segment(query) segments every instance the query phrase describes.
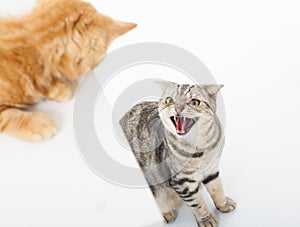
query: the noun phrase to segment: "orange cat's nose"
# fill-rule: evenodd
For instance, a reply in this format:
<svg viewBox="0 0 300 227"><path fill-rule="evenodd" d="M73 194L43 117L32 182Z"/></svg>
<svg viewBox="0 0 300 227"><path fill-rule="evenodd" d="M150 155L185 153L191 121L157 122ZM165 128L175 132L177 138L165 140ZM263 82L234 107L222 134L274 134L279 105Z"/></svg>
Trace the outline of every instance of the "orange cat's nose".
<svg viewBox="0 0 300 227"><path fill-rule="evenodd" d="M137 24L129 22L115 21L116 30L117 30L119 35L122 35L133 29L137 26Z"/></svg>

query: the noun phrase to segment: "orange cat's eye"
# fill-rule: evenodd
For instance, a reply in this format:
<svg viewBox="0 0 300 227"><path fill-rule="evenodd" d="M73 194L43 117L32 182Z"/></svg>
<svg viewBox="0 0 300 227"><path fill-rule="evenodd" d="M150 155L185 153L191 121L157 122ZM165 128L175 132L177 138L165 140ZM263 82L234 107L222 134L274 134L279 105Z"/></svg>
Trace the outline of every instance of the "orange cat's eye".
<svg viewBox="0 0 300 227"><path fill-rule="evenodd" d="M165 99L165 103L169 105L174 103L174 99L172 97L168 97Z"/></svg>
<svg viewBox="0 0 300 227"><path fill-rule="evenodd" d="M190 102L191 105L198 106L200 105L200 100L196 99L192 99Z"/></svg>

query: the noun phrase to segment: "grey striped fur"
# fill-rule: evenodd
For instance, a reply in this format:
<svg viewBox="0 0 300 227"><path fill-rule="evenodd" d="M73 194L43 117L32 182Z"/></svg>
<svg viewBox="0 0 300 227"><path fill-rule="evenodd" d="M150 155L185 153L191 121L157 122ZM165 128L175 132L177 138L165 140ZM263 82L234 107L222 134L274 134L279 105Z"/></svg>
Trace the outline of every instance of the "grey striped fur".
<svg viewBox="0 0 300 227"><path fill-rule="evenodd" d="M223 212L229 212L235 208L236 204L233 200L225 196L218 168L219 161L224 142L224 136L222 127L216 115L216 102L217 94L223 85L191 85L185 84L181 85L170 82L159 82L163 92L162 96L159 102L144 102L137 105L127 112L120 121L122 128L148 183L165 220L168 224L176 219L180 205L183 202L190 207L200 227L214 227L218 225L215 217L210 213L204 200L203 199L199 190L199 186L203 183L212 197L217 208Z"/></svg>

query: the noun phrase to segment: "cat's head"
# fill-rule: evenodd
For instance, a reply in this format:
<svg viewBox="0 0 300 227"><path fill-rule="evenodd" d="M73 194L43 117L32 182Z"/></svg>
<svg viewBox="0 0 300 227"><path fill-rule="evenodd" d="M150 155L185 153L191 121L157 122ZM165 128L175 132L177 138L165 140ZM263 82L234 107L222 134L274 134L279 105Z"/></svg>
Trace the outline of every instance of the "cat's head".
<svg viewBox="0 0 300 227"><path fill-rule="evenodd" d="M43 18L47 18L48 21L42 23L43 26L48 23L49 27L43 40L51 40L55 47L56 48L61 48L57 51L59 57L63 54L62 64L66 65L78 66L79 74L83 75L91 68L95 67L106 53L107 49L114 39L126 33L137 26L135 23L117 21L109 17L98 12L91 3L79 0L39 0L39 5L36 10L36 17ZM36 23L41 23L37 21Z"/></svg>
<svg viewBox="0 0 300 227"><path fill-rule="evenodd" d="M71 17L73 29L72 40L76 42L77 40L77 44L81 45L82 49L81 55L83 56L81 64L89 65L87 67L94 67L98 65L100 60L105 54L110 44L118 37L126 33L136 27L135 23L124 22L115 20L107 16L100 13L89 3L79 0L72 0L71 2L76 5L76 9L72 11L74 8L70 10L69 15L74 15L74 17ZM59 0L69 4L70 0Z"/></svg>
<svg viewBox="0 0 300 227"><path fill-rule="evenodd" d="M160 81L156 83L158 83L162 89L163 93L161 98L159 102L159 114L162 121L167 130L175 135L180 136L184 136L188 135L192 131L198 132L200 130L206 128L213 119L216 111L216 102L217 94L224 85L198 85L178 84L164 81Z"/></svg>

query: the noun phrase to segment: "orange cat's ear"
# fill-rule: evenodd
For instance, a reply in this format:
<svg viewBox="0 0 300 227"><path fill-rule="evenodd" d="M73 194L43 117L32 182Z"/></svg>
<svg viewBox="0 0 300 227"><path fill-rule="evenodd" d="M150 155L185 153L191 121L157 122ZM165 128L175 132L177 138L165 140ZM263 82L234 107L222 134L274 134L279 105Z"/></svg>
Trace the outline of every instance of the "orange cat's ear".
<svg viewBox="0 0 300 227"><path fill-rule="evenodd" d="M128 32L133 29L137 26L137 24L128 22L116 21L114 21L112 25L111 30L112 32L118 35L122 35Z"/></svg>

